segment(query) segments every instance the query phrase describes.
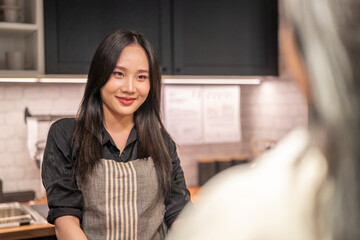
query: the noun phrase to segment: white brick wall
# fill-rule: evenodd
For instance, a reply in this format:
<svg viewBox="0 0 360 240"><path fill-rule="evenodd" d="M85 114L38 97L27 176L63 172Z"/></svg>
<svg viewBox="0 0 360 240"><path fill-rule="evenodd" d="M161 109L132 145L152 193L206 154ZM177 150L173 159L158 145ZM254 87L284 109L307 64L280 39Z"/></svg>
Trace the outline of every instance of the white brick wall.
<svg viewBox="0 0 360 240"><path fill-rule="evenodd" d="M38 198L43 196L41 191L40 172L35 163L31 158L28 152L27 145L27 127L24 121L24 111L26 106L32 114L71 114L75 115L81 99L84 88L84 84L57 84L25 83L21 84L11 83L0 83L0 177L3 182L3 190L6 192L32 190L36 191L36 195ZM48 128L51 123L39 123L39 140L46 138Z"/></svg>
<svg viewBox="0 0 360 240"><path fill-rule="evenodd" d="M293 82L289 79L281 76L280 78L272 78L267 80L259 86L246 86L242 87L242 119L243 141L250 141L252 137L261 138L268 138L276 140L280 139L292 129L298 126L307 126L307 106L305 100Z"/></svg>

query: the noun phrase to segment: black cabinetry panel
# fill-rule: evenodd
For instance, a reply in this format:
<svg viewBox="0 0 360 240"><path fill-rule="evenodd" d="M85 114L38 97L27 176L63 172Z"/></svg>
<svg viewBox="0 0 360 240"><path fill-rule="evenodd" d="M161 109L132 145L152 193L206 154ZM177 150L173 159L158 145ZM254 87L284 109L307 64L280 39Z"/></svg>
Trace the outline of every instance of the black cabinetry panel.
<svg viewBox="0 0 360 240"><path fill-rule="evenodd" d="M147 36L154 46L160 60L163 74L174 75L278 75L277 16L277 0L231 0L225 1L211 0L87 0L45 0L44 6L46 74L87 74L92 56L97 46L107 35L120 28L126 28L141 31Z"/></svg>
<svg viewBox="0 0 360 240"><path fill-rule="evenodd" d="M169 12L170 3L168 1L156 0L125 0L121 1L115 0L88 0L84 1L64 0L45 0L44 5L45 33L45 42L46 74L84 74L88 73L89 66L93 55L98 45L107 35L120 28L126 28L141 31L149 38L158 54L163 65L163 69L169 71L170 69L170 30L169 19L164 19L168 15L160 13L163 11Z"/></svg>
<svg viewBox="0 0 360 240"><path fill-rule="evenodd" d="M277 4L276 0L230 0L226 1L210 0L173 0L174 32L174 70L175 74L192 75L190 74L211 75L278 75L277 20Z"/></svg>

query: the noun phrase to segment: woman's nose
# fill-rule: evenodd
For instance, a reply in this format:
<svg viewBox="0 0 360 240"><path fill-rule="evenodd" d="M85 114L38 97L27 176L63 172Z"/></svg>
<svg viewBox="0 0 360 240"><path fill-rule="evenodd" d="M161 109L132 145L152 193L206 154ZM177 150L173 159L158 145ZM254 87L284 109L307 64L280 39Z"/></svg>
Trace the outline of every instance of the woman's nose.
<svg viewBox="0 0 360 240"><path fill-rule="evenodd" d="M124 92L129 92L131 93L135 91L134 82L134 80L133 79L129 77L130 78L126 78L123 85L122 86L121 90Z"/></svg>

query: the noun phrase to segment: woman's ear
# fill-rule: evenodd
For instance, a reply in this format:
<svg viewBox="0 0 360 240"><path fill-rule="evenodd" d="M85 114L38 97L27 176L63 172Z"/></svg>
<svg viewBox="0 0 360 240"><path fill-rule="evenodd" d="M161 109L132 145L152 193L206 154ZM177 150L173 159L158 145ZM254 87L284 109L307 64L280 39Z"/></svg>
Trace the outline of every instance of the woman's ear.
<svg viewBox="0 0 360 240"><path fill-rule="evenodd" d="M288 67L291 74L301 91L306 98L309 104L312 102L312 98L308 75L305 64L298 45L295 39L294 33L292 28L286 24L283 24L280 28L280 45L283 52L286 66Z"/></svg>

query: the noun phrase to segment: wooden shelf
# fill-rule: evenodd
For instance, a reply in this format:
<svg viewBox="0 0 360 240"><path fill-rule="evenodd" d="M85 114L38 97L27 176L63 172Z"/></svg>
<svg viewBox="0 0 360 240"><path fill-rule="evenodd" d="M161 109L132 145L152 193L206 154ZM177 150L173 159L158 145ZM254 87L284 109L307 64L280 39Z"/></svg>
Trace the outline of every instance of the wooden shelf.
<svg viewBox="0 0 360 240"><path fill-rule="evenodd" d="M8 35L14 36L23 35L27 35L35 31L37 31L37 25L33 24L25 23L16 23L0 22L0 35L3 36L10 36Z"/></svg>
<svg viewBox="0 0 360 240"><path fill-rule="evenodd" d="M24 1L19 1L18 4L21 9L21 22L9 22L1 21L0 24L0 77L7 75L32 75L43 74L45 69L44 52L43 7L43 0L28 0ZM7 70L6 64L5 53L9 51L21 51L25 53L26 62L25 65L25 70L17 71L11 70Z"/></svg>
<svg viewBox="0 0 360 240"><path fill-rule="evenodd" d="M28 77L35 76L39 74L39 71L33 70L12 70L0 69L0 72L1 78L10 77L19 77L24 76Z"/></svg>

